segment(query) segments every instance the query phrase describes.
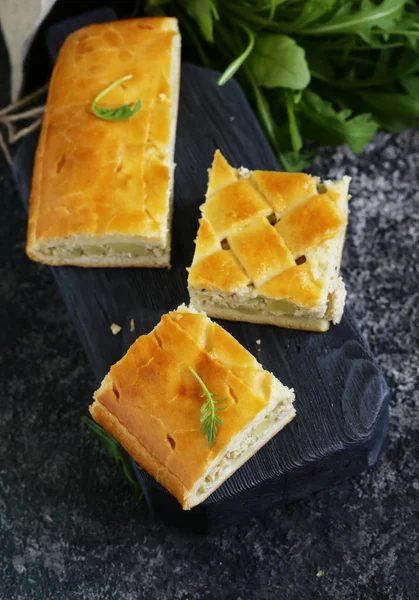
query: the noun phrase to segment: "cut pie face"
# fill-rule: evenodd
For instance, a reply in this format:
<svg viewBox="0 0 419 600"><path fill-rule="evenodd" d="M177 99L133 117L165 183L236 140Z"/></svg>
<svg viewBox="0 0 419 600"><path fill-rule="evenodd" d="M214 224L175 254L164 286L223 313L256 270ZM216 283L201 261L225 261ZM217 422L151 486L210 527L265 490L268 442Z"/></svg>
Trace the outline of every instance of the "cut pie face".
<svg viewBox="0 0 419 600"><path fill-rule="evenodd" d="M206 201L201 208L202 216L196 242L196 250L189 272L188 284L192 305L213 317L250 322L265 323L291 328L318 331L327 331L331 322L339 324L343 311L346 292L339 272L348 216L348 189L350 178L346 176L341 180L320 182L318 178L302 173L288 173L251 171L232 168L217 150L210 173Z"/></svg>

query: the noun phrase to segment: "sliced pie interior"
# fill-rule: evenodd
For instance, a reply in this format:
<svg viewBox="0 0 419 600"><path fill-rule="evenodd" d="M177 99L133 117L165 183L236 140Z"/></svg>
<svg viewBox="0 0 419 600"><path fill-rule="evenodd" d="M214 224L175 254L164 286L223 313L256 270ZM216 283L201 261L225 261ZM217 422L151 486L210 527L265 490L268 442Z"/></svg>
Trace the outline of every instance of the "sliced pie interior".
<svg viewBox="0 0 419 600"><path fill-rule="evenodd" d="M319 178L302 173L289 173L254 171L232 168L218 150L210 171L206 201L201 207L201 216L193 261L189 270L188 285L192 305L212 316L227 319L260 323L267 323L290 328L323 331L328 329L331 322L338 323L342 316L345 298L345 287L339 273L348 217L348 188L350 179L346 176L340 180L320 182Z"/></svg>

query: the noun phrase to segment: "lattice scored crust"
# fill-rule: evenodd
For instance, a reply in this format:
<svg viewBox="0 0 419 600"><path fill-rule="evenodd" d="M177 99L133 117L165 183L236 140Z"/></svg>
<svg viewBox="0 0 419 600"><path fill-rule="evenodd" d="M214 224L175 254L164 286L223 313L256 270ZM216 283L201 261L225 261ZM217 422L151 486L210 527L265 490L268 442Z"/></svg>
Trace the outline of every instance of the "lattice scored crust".
<svg viewBox="0 0 419 600"><path fill-rule="evenodd" d="M321 331L327 330L331 322L338 323L342 316L345 297L345 288L339 273L348 215L348 189L350 178L346 176L341 180L320 182L319 178L300 173L283 173L235 169L229 165L221 153L217 151L210 171L206 200L201 208L202 216L196 242L196 248L188 280L191 304L215 317L252 322L268 323L291 328Z"/></svg>

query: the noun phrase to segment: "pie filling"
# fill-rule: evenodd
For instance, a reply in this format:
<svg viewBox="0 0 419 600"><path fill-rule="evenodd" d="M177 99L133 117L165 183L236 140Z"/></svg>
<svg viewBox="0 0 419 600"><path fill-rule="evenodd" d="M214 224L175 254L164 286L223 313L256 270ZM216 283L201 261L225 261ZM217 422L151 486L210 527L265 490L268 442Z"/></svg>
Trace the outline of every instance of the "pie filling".
<svg viewBox="0 0 419 600"><path fill-rule="evenodd" d="M225 294L218 292L210 292L206 290L200 290L195 292L190 289L192 302L196 307L205 311L212 307L222 309L231 310L244 316L269 315L273 316L286 315L298 317L304 317L323 318L327 310L327 304L322 304L314 308L304 308L293 303L287 300L279 299L274 300L260 296L254 297L244 296L237 294Z"/></svg>
<svg viewBox="0 0 419 600"><path fill-rule="evenodd" d="M125 242L114 242L103 244L95 244L83 243L82 245L62 246L49 246L41 249L42 255L55 256L62 258L76 258L84 256L111 257L152 257L156 258L161 257L166 253L166 249L159 247L155 247L147 246Z"/></svg>
<svg viewBox="0 0 419 600"><path fill-rule="evenodd" d="M262 421L248 430L248 431L237 448L226 453L224 457L219 461L207 475L197 492L197 496L199 497L207 493L209 489L213 488L214 484L217 480L226 478L227 475L234 471L253 453L254 449L262 439L266 437L267 432L277 423L282 420L285 414L295 412L290 402L285 404L282 402L273 410L266 414Z"/></svg>

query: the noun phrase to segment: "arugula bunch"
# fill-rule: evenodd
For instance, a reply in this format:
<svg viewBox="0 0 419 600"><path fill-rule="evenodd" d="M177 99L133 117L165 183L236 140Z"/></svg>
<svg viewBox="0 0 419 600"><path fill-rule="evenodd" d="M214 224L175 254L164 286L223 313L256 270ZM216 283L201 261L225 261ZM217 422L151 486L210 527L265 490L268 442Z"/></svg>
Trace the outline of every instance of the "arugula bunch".
<svg viewBox="0 0 419 600"><path fill-rule="evenodd" d="M188 59L224 71L218 83L223 86L233 75L237 76L253 104L267 136L283 168L289 170L300 170L312 159L312 153L303 150L303 138L324 145L347 143L356 154L373 138L379 128L396 131L419 124L419 16L414 0L148 0L145 11L149 14L163 14L176 16L180 23L184 41L189 49Z"/></svg>

